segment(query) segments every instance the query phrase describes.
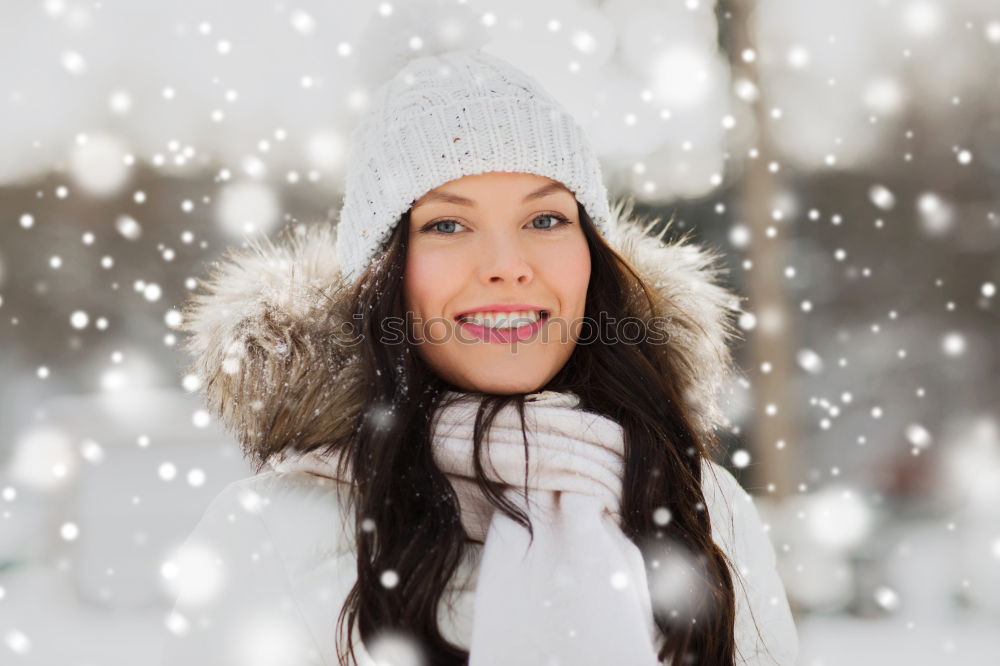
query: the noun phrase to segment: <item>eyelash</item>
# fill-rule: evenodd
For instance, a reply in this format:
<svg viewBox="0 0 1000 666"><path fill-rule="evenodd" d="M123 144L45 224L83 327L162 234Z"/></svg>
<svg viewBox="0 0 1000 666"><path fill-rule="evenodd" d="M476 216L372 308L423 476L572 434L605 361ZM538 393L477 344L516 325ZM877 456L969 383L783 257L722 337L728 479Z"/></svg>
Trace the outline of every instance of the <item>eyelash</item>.
<svg viewBox="0 0 1000 666"><path fill-rule="evenodd" d="M540 218L549 217L556 219L558 223L546 229L533 229L539 231L551 231L557 228L570 225L572 221L562 215L554 213L543 213L532 219L531 223ZM457 235L453 232L451 233L442 232L433 228L442 222L454 222L457 224L462 224L455 219L442 219L427 224L420 229L420 233L429 233L442 236L447 235Z"/></svg>

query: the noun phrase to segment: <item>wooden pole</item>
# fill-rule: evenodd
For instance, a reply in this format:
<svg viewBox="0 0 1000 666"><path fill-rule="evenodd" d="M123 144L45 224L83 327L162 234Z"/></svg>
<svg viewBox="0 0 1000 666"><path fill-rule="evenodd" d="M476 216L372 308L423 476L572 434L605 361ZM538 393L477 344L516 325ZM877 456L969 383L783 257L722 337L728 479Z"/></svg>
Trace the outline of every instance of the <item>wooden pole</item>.
<svg viewBox="0 0 1000 666"><path fill-rule="evenodd" d="M736 214L750 228L751 238L746 256L753 263L747 273L747 309L756 315L757 328L746 337L753 407L749 437L753 462L748 470L751 476L749 486L755 491L766 490L770 496L780 499L795 491L799 476L798 459L799 435L796 417L797 398L793 392L795 341L792 312L785 289L784 269L787 264L787 223L773 218L772 214L781 171L771 172L768 164L779 161L771 136L772 122L765 89L761 87L756 65L759 59L750 23L755 5L754 0L720 0L717 7L722 45L728 55L734 82L745 81L758 92L750 104L755 137L740 185Z"/></svg>

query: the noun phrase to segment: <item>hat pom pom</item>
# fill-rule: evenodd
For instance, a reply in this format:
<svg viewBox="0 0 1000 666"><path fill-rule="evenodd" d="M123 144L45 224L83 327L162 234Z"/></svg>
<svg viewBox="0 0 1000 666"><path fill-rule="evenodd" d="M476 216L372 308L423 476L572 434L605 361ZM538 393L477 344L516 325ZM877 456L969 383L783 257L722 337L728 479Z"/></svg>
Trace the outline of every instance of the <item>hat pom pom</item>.
<svg viewBox="0 0 1000 666"><path fill-rule="evenodd" d="M488 31L469 8L452 0L411 0L391 5L390 13L377 13L365 27L359 40L359 78L369 91L374 91L405 67L410 60L455 50L479 48L489 41Z"/></svg>

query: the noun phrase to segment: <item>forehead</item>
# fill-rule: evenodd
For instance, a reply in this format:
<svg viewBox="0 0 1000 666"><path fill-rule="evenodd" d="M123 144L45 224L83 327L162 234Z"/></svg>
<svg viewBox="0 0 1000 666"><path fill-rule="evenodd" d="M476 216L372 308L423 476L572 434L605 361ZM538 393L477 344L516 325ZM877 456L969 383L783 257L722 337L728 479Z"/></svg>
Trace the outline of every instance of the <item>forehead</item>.
<svg viewBox="0 0 1000 666"><path fill-rule="evenodd" d="M434 203L447 203L465 206L475 206L477 201L492 198L526 203L538 199L559 194L573 196L572 192L563 184L552 179L532 174L497 172L466 176L446 183L428 192L415 202L414 207Z"/></svg>

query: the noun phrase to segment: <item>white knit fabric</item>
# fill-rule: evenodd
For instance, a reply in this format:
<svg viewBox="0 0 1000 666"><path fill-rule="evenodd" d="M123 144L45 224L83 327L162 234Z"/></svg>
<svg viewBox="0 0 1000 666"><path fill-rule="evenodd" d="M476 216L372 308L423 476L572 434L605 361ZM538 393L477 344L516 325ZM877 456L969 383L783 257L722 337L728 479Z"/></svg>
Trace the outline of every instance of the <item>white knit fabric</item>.
<svg viewBox="0 0 1000 666"><path fill-rule="evenodd" d="M603 235L610 237L611 227L608 198L598 159L579 124L535 79L502 59L477 49L462 49L412 60L374 94L371 106L351 135L343 203L338 224L337 255L342 272L352 283L381 251L403 213L428 191L463 176L496 171L530 173L557 180L571 190Z"/></svg>
<svg viewBox="0 0 1000 666"><path fill-rule="evenodd" d="M484 543L475 595L469 666L508 666L513 652L523 666L657 666L656 649L662 638L655 623L642 552L622 531L620 509L624 463L624 440L621 425L609 418L580 409L578 395L546 390L525 396L525 423L529 444L527 476L521 421L512 404L499 411L484 439L486 478L502 485L504 497L528 515L535 533L531 544L528 531L491 505L475 483L472 437L478 398L450 391L432 419L432 456L458 495L461 522L471 540ZM270 466L276 470L310 469L352 484L350 469L339 474L340 455L324 456L315 451L300 458L283 461L275 457ZM522 492L527 482L528 503Z"/></svg>
<svg viewBox="0 0 1000 666"><path fill-rule="evenodd" d="M520 419L512 405L500 410L487 435L488 455L484 466L487 479L504 484L503 496L528 514L535 533L531 542L527 530L500 511L490 510L474 481L472 430L478 401L449 393L449 398L461 398L435 412L433 427L433 457L459 495L463 523L471 536L486 535L476 590L469 666L507 666L517 653L517 663L527 666L569 665L580 666L657 666L655 647L659 636L654 620L643 557L638 547L620 529L620 508L625 445L621 425L611 419L579 409L579 397L569 392L544 391L526 396L525 413L529 452L526 460ZM528 503L523 494L523 485L528 487Z"/></svg>

